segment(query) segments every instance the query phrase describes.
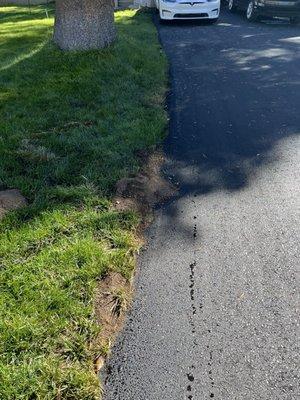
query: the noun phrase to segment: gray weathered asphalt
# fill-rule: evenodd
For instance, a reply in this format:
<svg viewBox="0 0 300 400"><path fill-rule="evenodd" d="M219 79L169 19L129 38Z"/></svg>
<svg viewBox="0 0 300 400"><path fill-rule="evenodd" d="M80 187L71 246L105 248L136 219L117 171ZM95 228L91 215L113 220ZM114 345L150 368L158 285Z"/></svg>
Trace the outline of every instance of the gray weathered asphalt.
<svg viewBox="0 0 300 400"><path fill-rule="evenodd" d="M162 43L170 60L172 93L169 99L170 117L170 135L165 144L168 159L164 172L180 184L180 191L177 197L157 211L155 221L148 231L148 244L141 257L134 304L123 333L118 339L108 366L105 400L202 400L214 398L220 400L299 400L299 321L297 311L299 307L299 261L300 239L299 231L300 185L300 28L285 24L250 24L240 15L233 15L223 12L219 23L213 26L197 23L175 23L159 26Z"/></svg>

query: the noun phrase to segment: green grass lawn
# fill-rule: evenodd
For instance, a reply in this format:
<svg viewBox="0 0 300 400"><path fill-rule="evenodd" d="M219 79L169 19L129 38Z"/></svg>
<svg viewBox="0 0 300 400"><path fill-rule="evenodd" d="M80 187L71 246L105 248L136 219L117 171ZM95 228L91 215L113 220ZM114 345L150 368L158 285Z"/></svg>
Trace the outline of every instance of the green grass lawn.
<svg viewBox="0 0 300 400"><path fill-rule="evenodd" d="M140 217L132 212L118 212L112 208L110 201L117 179L137 173L140 166L136 151L152 148L163 139L166 123L166 116L162 106L166 83L166 60L160 49L155 28L149 14L127 11L115 13L119 39L113 47L100 51L62 53L51 42L54 11L48 8L48 19L44 7L33 7L31 14L26 7L0 7L0 190L18 187L28 200L30 206L9 214L0 222L0 400L68 399L81 400L99 398L99 382L93 370L93 357L102 350L91 344L101 329L96 323L93 311L93 294L98 280L110 271L119 271L129 279L135 266L134 255L139 246L135 233Z"/></svg>

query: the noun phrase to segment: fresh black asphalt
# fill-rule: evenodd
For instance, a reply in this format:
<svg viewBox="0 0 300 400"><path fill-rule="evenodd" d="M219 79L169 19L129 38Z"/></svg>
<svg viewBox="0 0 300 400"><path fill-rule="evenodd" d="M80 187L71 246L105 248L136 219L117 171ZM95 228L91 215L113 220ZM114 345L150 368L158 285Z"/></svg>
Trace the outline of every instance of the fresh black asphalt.
<svg viewBox="0 0 300 400"><path fill-rule="evenodd" d="M139 260L135 300L124 330L118 339L108 364L105 379L105 400L182 400L295 400L300 398L299 383L299 330L300 170L300 26L292 26L286 22L248 23L242 15L233 15L223 11L218 25L190 22L157 24L161 40L170 62L171 92L169 97L170 133L165 145L167 157L164 173L180 187L178 195L156 211L155 220L147 233L148 242Z"/></svg>

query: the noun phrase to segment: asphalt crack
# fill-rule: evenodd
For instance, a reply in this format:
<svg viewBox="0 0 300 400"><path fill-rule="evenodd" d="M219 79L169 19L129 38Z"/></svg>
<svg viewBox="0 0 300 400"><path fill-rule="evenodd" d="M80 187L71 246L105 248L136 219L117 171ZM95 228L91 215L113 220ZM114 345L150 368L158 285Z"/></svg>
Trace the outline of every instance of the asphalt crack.
<svg viewBox="0 0 300 400"><path fill-rule="evenodd" d="M209 378L211 383L211 387L213 388L215 383L214 382L213 376L212 374L212 370L211 368L208 373L209 373ZM210 368L212 367L213 359L213 353L212 349L209 353L210 356L208 365ZM214 394L212 391L210 394L210 398L214 398Z"/></svg>
<svg viewBox="0 0 300 400"><path fill-rule="evenodd" d="M196 331L195 316L197 312L197 308L195 302L195 275L197 263L196 260L196 251L194 245L194 259L189 265L189 291L190 303L191 311L189 315L189 322L191 330L191 334L193 335L193 349L198 345L195 335ZM188 400L193 400L193 386L195 379L194 372L195 366L191 365L189 368L189 372L186 374L188 382L186 389L186 395ZM194 223L192 231L192 236L194 244L195 245L198 233L197 230L197 223ZM195 200L191 200L195 208L196 207ZM194 214L193 218L194 222L197 218Z"/></svg>

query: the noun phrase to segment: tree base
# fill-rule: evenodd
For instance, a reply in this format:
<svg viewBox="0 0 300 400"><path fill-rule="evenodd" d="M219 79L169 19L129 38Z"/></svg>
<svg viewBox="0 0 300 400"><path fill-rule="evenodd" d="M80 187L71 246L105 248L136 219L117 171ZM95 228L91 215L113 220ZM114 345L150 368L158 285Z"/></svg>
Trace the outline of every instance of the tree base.
<svg viewBox="0 0 300 400"><path fill-rule="evenodd" d="M114 24L114 13L113 2L110 0L85 0L84 2L80 0L56 0L56 10L54 32L54 42L63 50L82 50L101 49L111 44L116 39L116 32Z"/></svg>

